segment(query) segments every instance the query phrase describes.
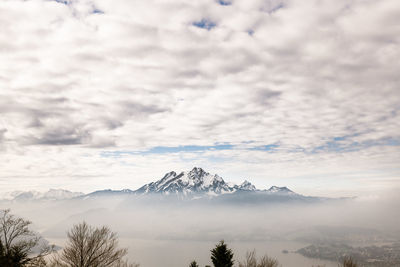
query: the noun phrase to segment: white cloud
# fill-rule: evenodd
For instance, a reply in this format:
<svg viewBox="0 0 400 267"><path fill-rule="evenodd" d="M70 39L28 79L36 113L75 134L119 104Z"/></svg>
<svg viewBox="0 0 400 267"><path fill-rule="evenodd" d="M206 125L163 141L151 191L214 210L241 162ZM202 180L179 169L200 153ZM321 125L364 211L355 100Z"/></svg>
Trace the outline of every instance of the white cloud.
<svg viewBox="0 0 400 267"><path fill-rule="evenodd" d="M330 177L323 180L328 194L337 179L341 181L335 190L346 192L346 183L353 183L365 173L374 173L375 180L365 179L366 186L350 190L355 193L379 182L379 176L387 187L398 184L400 128L398 74L400 70L399 27L400 8L396 1L294 1L233 1L232 5L224 6L215 1L91 1L75 0L65 4L53 1L13 1L0 2L0 5L0 72L0 157L3 163L0 167L0 182L4 190L56 186L91 190L99 184L105 187L135 187L172 169L178 170L196 165L208 166L210 171L228 175L238 180L243 176L253 176L259 186L281 181L308 192L321 192L308 177ZM212 146L218 143L228 143L236 146L234 150L210 150L200 153L153 154L131 155L122 159L100 157L102 151L144 151L159 146ZM209 30L196 27L192 24L203 19L216 23L215 27ZM279 145L274 152L248 150L253 146L271 145ZM92 184L97 178L101 183Z"/></svg>

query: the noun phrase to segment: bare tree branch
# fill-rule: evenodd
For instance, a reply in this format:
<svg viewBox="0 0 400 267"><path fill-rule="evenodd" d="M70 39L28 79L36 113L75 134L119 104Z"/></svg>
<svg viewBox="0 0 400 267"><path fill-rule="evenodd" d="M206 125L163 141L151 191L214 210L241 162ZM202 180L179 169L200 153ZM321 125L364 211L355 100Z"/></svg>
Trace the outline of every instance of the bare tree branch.
<svg viewBox="0 0 400 267"><path fill-rule="evenodd" d="M0 210L0 265L8 265L12 264L16 266L31 266L35 262L36 266L40 266L39 262L43 262L43 257L49 254L54 250L54 246L50 246L45 243L40 244L41 238L35 233L29 229L31 222L22 218L18 218L11 214L9 208L4 210ZM34 248L40 249L39 253L33 253Z"/></svg>
<svg viewBox="0 0 400 267"><path fill-rule="evenodd" d="M77 225L74 225L67 235L68 237L68 242L61 254L54 257L51 266L64 267L136 267L137 265L128 263L127 261L123 261L123 257L127 254L127 250L118 248L118 242L117 235L108 228L107 227L93 228L84 222Z"/></svg>
<svg viewBox="0 0 400 267"><path fill-rule="evenodd" d="M239 267L278 267L279 265L278 261L276 259L268 257L269 256L265 255L258 261L256 257L256 251L254 250L250 252L248 252L246 253L246 257L244 262L240 262L239 265Z"/></svg>

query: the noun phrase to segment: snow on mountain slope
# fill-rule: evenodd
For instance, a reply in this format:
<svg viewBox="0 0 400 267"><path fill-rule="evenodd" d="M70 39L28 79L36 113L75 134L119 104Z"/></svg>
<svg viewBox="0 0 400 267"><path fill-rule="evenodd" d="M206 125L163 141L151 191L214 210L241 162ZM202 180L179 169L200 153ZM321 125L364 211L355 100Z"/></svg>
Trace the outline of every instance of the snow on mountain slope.
<svg viewBox="0 0 400 267"><path fill-rule="evenodd" d="M205 193L210 195L219 194L232 193L236 191L239 187L232 187L229 185L219 176L217 174L213 175L200 168L195 167L189 172L182 172L178 174L175 172L169 172L160 180L145 185L134 192L137 194L162 193L167 195L172 194L181 194L185 195Z"/></svg>
<svg viewBox="0 0 400 267"><path fill-rule="evenodd" d="M69 199L83 195L83 193L79 192L72 192L67 190L61 189L51 189L46 192L32 191L16 191L4 194L5 195L0 196L0 199L5 200L22 200L20 201L29 200L58 200Z"/></svg>
<svg viewBox="0 0 400 267"><path fill-rule="evenodd" d="M104 190L96 191L84 196L87 197L115 196L138 195L162 195L171 196L188 197L191 199L196 199L204 197L214 197L229 194L238 194L242 192L257 192L278 195L298 195L285 187L279 187L273 186L267 190L259 190L252 184L246 180L240 185L225 182L223 178L216 174L211 174L202 169L203 168L194 167L191 171L178 173L174 171L168 172L159 180L146 184L134 191L128 189L122 190Z"/></svg>
<svg viewBox="0 0 400 267"><path fill-rule="evenodd" d="M148 183L136 190L125 189L121 190L114 190L108 189L96 191L86 194L59 189L52 189L43 193L36 191L26 191L28 192L18 191L12 192L6 195L0 196L1 200L17 200L21 201L40 200L56 200L69 199L79 197L83 199L102 197L116 197L152 195L177 196L192 199L196 199L205 197L210 198L225 195L243 195L240 193L251 193L255 192L263 195L278 196L300 196L286 187L281 187L273 186L266 190L259 190L252 184L246 180L239 185L225 182L223 178L216 174L211 174L198 167L194 167L191 171L177 173L172 171L164 175L164 177L154 182Z"/></svg>
<svg viewBox="0 0 400 267"><path fill-rule="evenodd" d="M44 193L43 192L42 198L47 199L54 199L59 200L64 199L68 199L76 197L83 195L83 193L79 192L72 192L67 190L61 189L50 189L50 190Z"/></svg>
<svg viewBox="0 0 400 267"><path fill-rule="evenodd" d="M82 196L84 199L92 197L112 196L122 196L132 194L135 192L129 189L116 190L107 189L103 190L100 190L92 192L88 194Z"/></svg>
<svg viewBox="0 0 400 267"><path fill-rule="evenodd" d="M286 187L281 187L273 186L271 187L267 190L266 191L266 192L278 194L297 194L295 193Z"/></svg>
<svg viewBox="0 0 400 267"><path fill-rule="evenodd" d="M202 168L194 167L190 172L182 172L178 174L174 171L167 173L164 177L157 181L145 185L132 193L142 195L158 193L158 194L171 195L181 195L185 196L194 195L197 197L200 195L215 196L226 194L245 192L265 192L271 194L297 194L285 187L279 187L273 186L267 190L259 190L252 184L246 180L240 185L225 182L224 179L216 174L211 174L203 170Z"/></svg>
<svg viewBox="0 0 400 267"><path fill-rule="evenodd" d="M241 184L239 186L235 185L234 186L237 190L250 191L257 191L256 187L248 181L246 180Z"/></svg>

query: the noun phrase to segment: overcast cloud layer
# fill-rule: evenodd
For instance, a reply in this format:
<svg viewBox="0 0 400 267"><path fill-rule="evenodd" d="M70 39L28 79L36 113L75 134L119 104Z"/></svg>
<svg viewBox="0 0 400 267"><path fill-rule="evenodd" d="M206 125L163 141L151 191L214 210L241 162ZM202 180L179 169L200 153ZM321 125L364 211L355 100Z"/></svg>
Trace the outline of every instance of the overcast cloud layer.
<svg viewBox="0 0 400 267"><path fill-rule="evenodd" d="M363 195L400 186L400 5L398 0L337 0L283 1L267 0L201 1L63 0L53 1L31 0L1 0L0 6L0 187L2 192L17 189L47 189L51 187L82 191L109 188L136 188L145 183L159 178L167 171L189 170L196 164L235 183L247 178L258 186L285 185L300 193L324 195Z"/></svg>

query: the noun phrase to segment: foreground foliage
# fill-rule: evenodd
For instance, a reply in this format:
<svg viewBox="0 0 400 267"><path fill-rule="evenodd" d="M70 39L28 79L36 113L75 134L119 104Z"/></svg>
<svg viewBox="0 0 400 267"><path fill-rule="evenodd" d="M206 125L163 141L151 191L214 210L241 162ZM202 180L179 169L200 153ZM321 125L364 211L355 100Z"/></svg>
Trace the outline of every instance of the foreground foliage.
<svg viewBox="0 0 400 267"><path fill-rule="evenodd" d="M113 267L138 267L138 264L130 263L124 259L127 253L127 249L118 247L118 240L117 235L105 226L98 228L93 227L84 222L73 226L71 230L67 233L68 241L64 249L54 255L50 262L46 262L45 257L54 251L54 246L47 245L47 241L44 240L29 228L31 222L15 216L10 213L10 210L0 210L0 267ZM211 251L211 259L214 267L234 267L234 262L233 258L234 254L232 250L228 248L226 243L222 239ZM246 256L243 262L238 262L238 267L280 267L278 261L265 255L257 260L255 249L251 252L247 252ZM358 267L360 266L352 257L346 257L340 262L339 267ZM188 267L200 267L194 259Z"/></svg>
<svg viewBox="0 0 400 267"><path fill-rule="evenodd" d="M196 261L192 261L189 266L190 267L199 267L199 266Z"/></svg>
<svg viewBox="0 0 400 267"><path fill-rule="evenodd" d="M260 259L258 260L257 261L255 249L251 252L247 252L246 255L245 261L239 263L239 267L278 267L279 265L278 261L276 259L268 257L269 256L265 255Z"/></svg>
<svg viewBox="0 0 400 267"><path fill-rule="evenodd" d="M132 267L138 265L130 264L122 259L127 253L127 249L118 248L118 239L115 233L108 228L104 226L100 228L95 228L84 222L73 226L71 230L67 233L68 238L68 242L62 252L54 257L51 263L51 266L60 267Z"/></svg>
<svg viewBox="0 0 400 267"><path fill-rule="evenodd" d="M39 236L29 229L31 222L15 216L11 214L9 209L4 210L0 210L0 266L14 267L29 266L45 266L44 256L47 255L53 251L53 247L46 244Z"/></svg>
<svg viewBox="0 0 400 267"><path fill-rule="evenodd" d="M340 267L359 267L359 266L355 260L351 257L345 257L342 262L339 266Z"/></svg>
<svg viewBox="0 0 400 267"><path fill-rule="evenodd" d="M233 258L233 253L231 249L228 249L226 243L222 239L216 246L215 248L211 250L211 259L213 263L214 267L232 267L234 263Z"/></svg>

